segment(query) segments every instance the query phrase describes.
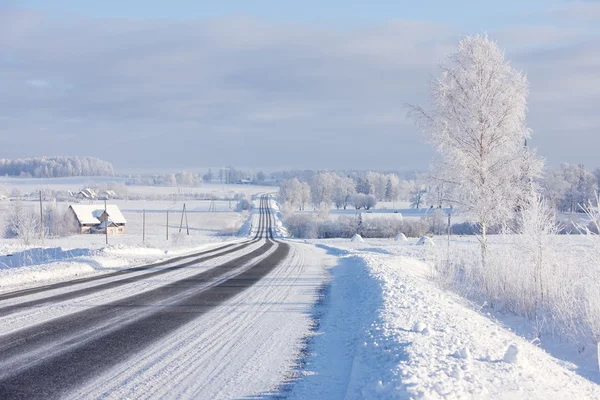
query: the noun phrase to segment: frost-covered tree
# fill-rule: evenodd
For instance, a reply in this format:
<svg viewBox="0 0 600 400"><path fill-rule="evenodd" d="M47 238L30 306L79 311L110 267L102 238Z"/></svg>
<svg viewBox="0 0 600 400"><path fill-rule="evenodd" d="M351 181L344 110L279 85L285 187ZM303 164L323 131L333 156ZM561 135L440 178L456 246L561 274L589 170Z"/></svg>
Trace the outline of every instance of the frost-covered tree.
<svg viewBox="0 0 600 400"><path fill-rule="evenodd" d="M114 176L114 171L113 167L109 162L93 157L60 156L56 157L43 157L11 160L9 159L0 159L0 175L39 177L37 178L72 176Z"/></svg>
<svg viewBox="0 0 600 400"><path fill-rule="evenodd" d="M361 177L358 177L356 183L356 192L359 193L366 194L370 194L370 186L367 180Z"/></svg>
<svg viewBox="0 0 600 400"><path fill-rule="evenodd" d="M265 173L263 171L259 171L256 175L256 182L260 184L264 183L265 182L267 177Z"/></svg>
<svg viewBox="0 0 600 400"><path fill-rule="evenodd" d="M43 212L44 228L44 236L55 237L66 236L75 233L78 228L76 221L68 216L68 214L63 211L59 210L58 206L56 202L52 202L44 206Z"/></svg>
<svg viewBox="0 0 600 400"><path fill-rule="evenodd" d="M300 200L300 210L304 210L306 206L310 203L311 197L311 190L310 185L306 182L301 182L300 193L299 202Z"/></svg>
<svg viewBox="0 0 600 400"><path fill-rule="evenodd" d="M333 200L333 191L336 178L336 174L326 171L319 173L312 177L310 184L312 200L313 204L316 208L320 208L322 206L329 207Z"/></svg>
<svg viewBox="0 0 600 400"><path fill-rule="evenodd" d="M208 183L212 182L213 178L213 173L211 169L209 168L208 172L202 177L203 181Z"/></svg>
<svg viewBox="0 0 600 400"><path fill-rule="evenodd" d="M425 203L436 208L442 208L445 200L444 197L444 185L442 182L438 182L434 180L426 189L425 198Z"/></svg>
<svg viewBox="0 0 600 400"><path fill-rule="evenodd" d="M427 191L426 187L422 184L417 182L411 181L411 189L409 195L410 207L413 208L418 209L423 205Z"/></svg>
<svg viewBox="0 0 600 400"><path fill-rule="evenodd" d="M35 238L39 237L40 233L40 217L32 207L27 207L20 201L11 202L8 210L5 228L5 237L10 238L17 238L26 246L30 245Z"/></svg>
<svg viewBox="0 0 600 400"><path fill-rule="evenodd" d="M595 193L598 189L598 181L596 176L585 169L583 165L575 165L564 163L557 169L549 169L545 171L541 184L544 196L560 211L565 212L582 212L582 207L595 198Z"/></svg>
<svg viewBox="0 0 600 400"><path fill-rule="evenodd" d="M297 206L298 202L299 195L298 191L300 186L300 182L295 178L287 180L280 181L280 186L279 199L281 203L288 204L293 207Z"/></svg>
<svg viewBox="0 0 600 400"><path fill-rule="evenodd" d="M485 266L487 243L486 235L490 225L501 223L511 218L524 188L522 182L522 159L534 160L528 169L532 177L539 174L541 163L536 158L522 155L530 150L524 144L530 133L525 124L528 86L526 77L511 67L498 46L486 36L479 35L466 37L460 41L458 51L450 56L441 66L441 75L431 83L431 111L426 111L419 107L411 107L410 115L415 118L426 140L436 148L439 157L432 167L432 176L447 186L447 199L469 215L479 224L482 262Z"/></svg>
<svg viewBox="0 0 600 400"><path fill-rule="evenodd" d="M343 208L346 209L352 195L355 194L355 183L353 179L346 177L337 177L334 183L333 200L335 205L337 209Z"/></svg>
<svg viewBox="0 0 600 400"><path fill-rule="evenodd" d="M401 194L401 182L399 178L396 174L390 174L388 177L388 182L386 188L386 200L394 202L400 198Z"/></svg>

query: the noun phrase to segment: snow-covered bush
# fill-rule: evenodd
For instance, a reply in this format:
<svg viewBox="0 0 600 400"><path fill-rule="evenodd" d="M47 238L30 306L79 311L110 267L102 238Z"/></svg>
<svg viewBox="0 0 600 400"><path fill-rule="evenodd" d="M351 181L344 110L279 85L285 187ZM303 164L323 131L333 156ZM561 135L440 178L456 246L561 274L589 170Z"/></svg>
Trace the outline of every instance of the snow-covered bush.
<svg viewBox="0 0 600 400"><path fill-rule="evenodd" d="M477 227L477 225L470 222L464 222L460 223L452 224L451 229L451 233L455 235L475 235L479 233Z"/></svg>
<svg viewBox="0 0 600 400"><path fill-rule="evenodd" d="M240 198L236 206L235 210L236 212L240 212L250 210L251 206L251 203L247 198L243 197L244 198Z"/></svg>
<svg viewBox="0 0 600 400"><path fill-rule="evenodd" d="M337 218L329 218L320 220L316 227L317 231L317 238L349 238L357 232L358 228L358 222L357 218L348 216L341 216Z"/></svg>
<svg viewBox="0 0 600 400"><path fill-rule="evenodd" d="M316 221L314 216L310 214L293 213L285 216L283 221L288 232L292 237L297 238L317 238L317 230Z"/></svg>
<svg viewBox="0 0 600 400"><path fill-rule="evenodd" d="M361 222L357 216L344 216L334 217L316 214L288 213L284 212L283 219L284 224L292 236L299 238L350 238L360 230L361 235L365 238L394 238L398 233L402 233L408 237L419 237L425 235L430 229L428 222L422 219L417 220L398 218L394 216L386 217L363 217Z"/></svg>

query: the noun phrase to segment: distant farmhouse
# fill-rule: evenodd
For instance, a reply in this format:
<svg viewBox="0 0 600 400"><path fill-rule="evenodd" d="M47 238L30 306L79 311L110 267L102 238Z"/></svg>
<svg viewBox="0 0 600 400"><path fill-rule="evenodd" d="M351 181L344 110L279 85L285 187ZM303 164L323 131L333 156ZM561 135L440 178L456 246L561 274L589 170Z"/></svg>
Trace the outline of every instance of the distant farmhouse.
<svg viewBox="0 0 600 400"><path fill-rule="evenodd" d="M93 200L98 198L98 196L93 189L87 188L85 188L75 194L75 197L79 199L89 200Z"/></svg>
<svg viewBox="0 0 600 400"><path fill-rule="evenodd" d="M77 192L69 192L70 196L82 200L107 200L114 199L118 198L117 193L113 190L104 190L98 193L93 189L89 188L85 188Z"/></svg>
<svg viewBox="0 0 600 400"><path fill-rule="evenodd" d="M115 205L107 205L105 210L104 205L91 205L73 204L68 208L67 215L72 218L80 233L105 233L108 228L108 234L113 235L121 235L125 233L125 229L126 221L118 207Z"/></svg>
<svg viewBox="0 0 600 400"><path fill-rule="evenodd" d="M117 199L118 197L115 191L111 190L105 190L103 191L102 191L99 197L100 200L104 200Z"/></svg>

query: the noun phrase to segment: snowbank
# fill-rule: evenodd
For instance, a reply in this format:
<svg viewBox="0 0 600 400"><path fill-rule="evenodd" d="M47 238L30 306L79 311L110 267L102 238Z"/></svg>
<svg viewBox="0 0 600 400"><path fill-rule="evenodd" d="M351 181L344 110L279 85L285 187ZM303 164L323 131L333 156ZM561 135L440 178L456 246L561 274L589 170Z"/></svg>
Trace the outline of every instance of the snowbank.
<svg viewBox="0 0 600 400"><path fill-rule="evenodd" d="M109 245L100 249L79 248L71 249L59 247L55 248L32 248L19 251L8 252L4 249L5 254L0 257L0 292L14 290L64 280L105 273L140 265L163 261L170 258L194 253L221 245L222 241L217 242L211 241L203 243L194 242L189 244L175 245L168 249L163 249L146 246Z"/></svg>
<svg viewBox="0 0 600 400"><path fill-rule="evenodd" d="M355 234L351 239L352 243L353 242L363 243L364 241L364 240L361 235L357 234Z"/></svg>
<svg viewBox="0 0 600 400"><path fill-rule="evenodd" d="M324 299L325 307L317 310L319 331L309 342L305 371L291 389L291 398L336 398L359 399L420 398L522 398L535 399L562 398L600 398L600 387L569 369L570 365L557 360L536 346L473 309L467 301L455 294L439 288L429 278L430 266L416 259L365 251L340 242L339 248L328 246L330 254L339 254L339 264L331 270L333 279Z"/></svg>
<svg viewBox="0 0 600 400"><path fill-rule="evenodd" d="M395 241L407 241L407 238L405 234L401 232L395 236Z"/></svg>
<svg viewBox="0 0 600 400"><path fill-rule="evenodd" d="M422 236L418 241L416 244L420 246L434 246L435 244L435 243L432 238L426 236Z"/></svg>

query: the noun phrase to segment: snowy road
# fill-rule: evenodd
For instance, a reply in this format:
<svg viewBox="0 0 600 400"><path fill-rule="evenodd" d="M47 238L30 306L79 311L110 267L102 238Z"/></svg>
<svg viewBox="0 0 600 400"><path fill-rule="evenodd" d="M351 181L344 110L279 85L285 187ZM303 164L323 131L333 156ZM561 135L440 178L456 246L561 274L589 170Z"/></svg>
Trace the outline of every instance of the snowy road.
<svg viewBox="0 0 600 400"><path fill-rule="evenodd" d="M162 263L115 273L6 294L0 296L0 398L84 398L95 397L122 398L126 397L161 398L167 397L228 398L260 394L273 390L288 377L300 350L301 340L309 328L308 310L314 301L315 289L323 279L323 270L305 261L308 251L299 246L273 240L272 230L273 220L267 197L261 199L258 228L254 239L230 244L207 251Z"/></svg>

